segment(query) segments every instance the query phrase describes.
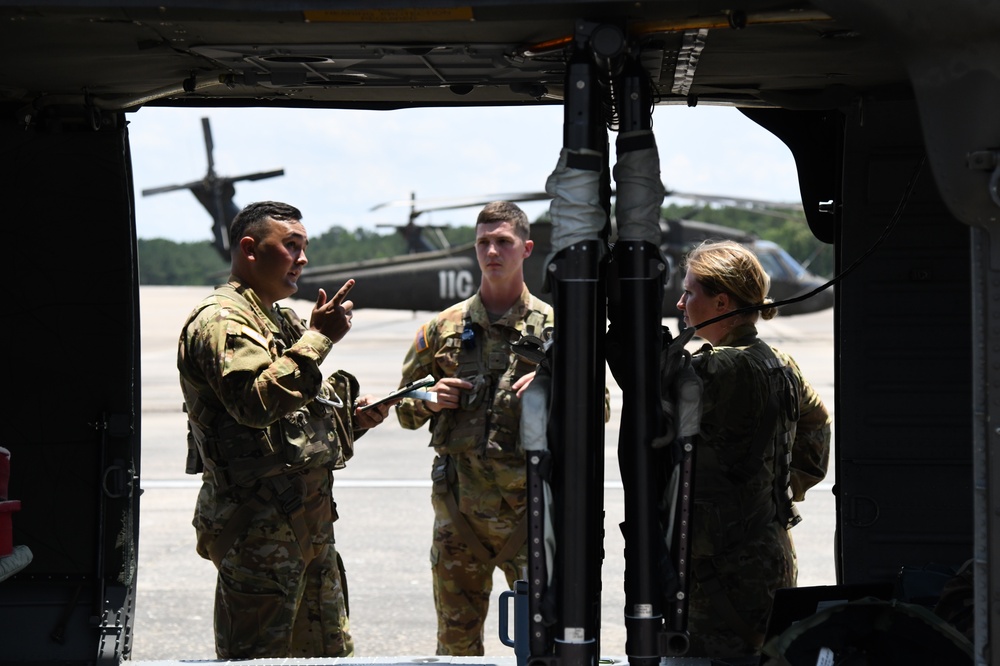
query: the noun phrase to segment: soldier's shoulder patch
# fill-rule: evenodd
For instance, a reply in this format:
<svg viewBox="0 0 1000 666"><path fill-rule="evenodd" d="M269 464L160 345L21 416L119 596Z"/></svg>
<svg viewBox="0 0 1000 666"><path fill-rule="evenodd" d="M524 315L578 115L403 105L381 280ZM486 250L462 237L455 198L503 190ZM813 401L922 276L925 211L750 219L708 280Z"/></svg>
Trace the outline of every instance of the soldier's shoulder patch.
<svg viewBox="0 0 1000 666"><path fill-rule="evenodd" d="M253 340L266 349L268 346L267 340L257 331L243 324L240 329L241 334Z"/></svg>
<svg viewBox="0 0 1000 666"><path fill-rule="evenodd" d="M414 345L418 353L425 351L428 347L426 324L419 328L416 334Z"/></svg>

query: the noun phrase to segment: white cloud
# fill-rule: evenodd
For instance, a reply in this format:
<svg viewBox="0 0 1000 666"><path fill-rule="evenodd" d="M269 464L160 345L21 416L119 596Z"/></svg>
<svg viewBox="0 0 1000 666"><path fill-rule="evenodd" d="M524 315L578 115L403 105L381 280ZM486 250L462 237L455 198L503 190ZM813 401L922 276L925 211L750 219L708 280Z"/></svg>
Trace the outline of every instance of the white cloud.
<svg viewBox="0 0 1000 666"><path fill-rule="evenodd" d="M562 141L562 110L561 106L521 108L429 109L382 111L275 109L143 109L129 117L136 198L137 232L140 238L162 237L184 242L209 238L211 219L187 190L142 198L141 189L200 180L207 168L200 118L211 118L216 174L227 177L284 167L286 175L268 180L235 183L238 206L262 199L284 200L302 209L308 230L317 235L334 225L351 228L406 222L406 207L369 211L380 202L408 199L411 191L420 199L475 196L541 190L558 157ZM661 159L661 177L670 189L797 202L798 190L792 156L780 141L733 109L718 107L657 107L653 117ZM474 217L475 209L434 213L434 223L469 224ZM524 204L531 218L545 211L546 203Z"/></svg>

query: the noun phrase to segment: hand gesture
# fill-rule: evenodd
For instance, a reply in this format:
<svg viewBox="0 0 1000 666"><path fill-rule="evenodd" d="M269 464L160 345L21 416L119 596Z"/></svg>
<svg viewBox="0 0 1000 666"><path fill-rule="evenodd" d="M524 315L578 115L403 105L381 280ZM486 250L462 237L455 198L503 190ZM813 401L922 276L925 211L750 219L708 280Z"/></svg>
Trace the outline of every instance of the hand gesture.
<svg viewBox="0 0 1000 666"><path fill-rule="evenodd" d="M339 342L351 328L353 302L345 299L347 295L355 283L355 279L348 279L334 297L328 301L325 290L319 289L316 304L311 314L309 328L321 333L329 338L335 343Z"/></svg>

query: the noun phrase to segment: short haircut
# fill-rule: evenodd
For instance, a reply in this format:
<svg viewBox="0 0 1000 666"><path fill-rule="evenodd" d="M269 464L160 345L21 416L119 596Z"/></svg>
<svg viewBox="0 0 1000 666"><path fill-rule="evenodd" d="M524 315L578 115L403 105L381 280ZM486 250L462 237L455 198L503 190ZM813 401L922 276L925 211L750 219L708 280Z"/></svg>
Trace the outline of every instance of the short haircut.
<svg viewBox="0 0 1000 666"><path fill-rule="evenodd" d="M494 201L487 204L479 213L476 225L485 224L507 222L511 223L516 234L524 240L528 240L530 236L530 228L527 216L520 207L509 201Z"/></svg>
<svg viewBox="0 0 1000 666"><path fill-rule="evenodd" d="M301 221L302 217L301 212L295 207L285 203L270 201L263 201L249 204L240 211L231 222L229 229L229 236L230 248L237 247L241 238L249 236L259 240L268 220L285 221Z"/></svg>

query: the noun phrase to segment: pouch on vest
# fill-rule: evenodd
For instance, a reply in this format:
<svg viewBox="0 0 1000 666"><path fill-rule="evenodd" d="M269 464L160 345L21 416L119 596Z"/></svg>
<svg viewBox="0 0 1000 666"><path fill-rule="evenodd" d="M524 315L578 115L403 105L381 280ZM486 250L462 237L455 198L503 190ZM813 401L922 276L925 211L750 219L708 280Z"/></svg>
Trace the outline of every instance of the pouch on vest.
<svg viewBox="0 0 1000 666"><path fill-rule="evenodd" d="M316 399L299 409L285 416L280 422L284 443L285 461L289 466L296 467L312 463L327 464L333 468L341 468L353 453L352 411L358 382L350 375L341 371L324 382Z"/></svg>
<svg viewBox="0 0 1000 666"><path fill-rule="evenodd" d="M491 393L492 377L480 374L474 377L465 379L473 384L472 388L462 391L460 408L464 410L477 410L480 406L485 398Z"/></svg>
<svg viewBox="0 0 1000 666"><path fill-rule="evenodd" d="M338 370L327 378L326 382L343 405L333 409L334 425L337 436L338 447L335 458L332 462L332 469L338 469L343 468L348 460L352 459L354 452L354 440L366 431L355 431L354 416L354 408L360 393L359 381L351 374L342 370Z"/></svg>
<svg viewBox="0 0 1000 666"><path fill-rule="evenodd" d="M330 416L325 407L314 401L304 407L284 416L279 424L285 445L283 449L285 463L292 467L304 466L318 457L328 457L333 455L336 449L336 434L329 426Z"/></svg>
<svg viewBox="0 0 1000 666"><path fill-rule="evenodd" d="M233 485L244 487L252 487L259 479L281 473L286 468L279 452L272 444L270 429L256 429L240 425L230 418L216 429L216 438L206 439L205 445L208 450L218 449L220 460L226 461L224 465L210 465L211 456L204 463L212 470L218 486Z"/></svg>

